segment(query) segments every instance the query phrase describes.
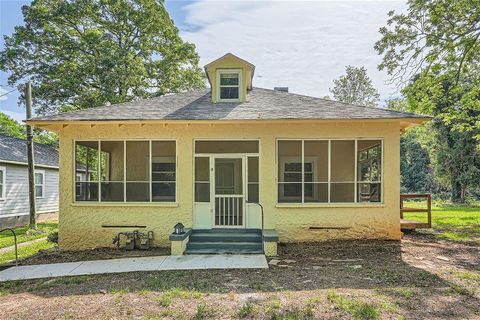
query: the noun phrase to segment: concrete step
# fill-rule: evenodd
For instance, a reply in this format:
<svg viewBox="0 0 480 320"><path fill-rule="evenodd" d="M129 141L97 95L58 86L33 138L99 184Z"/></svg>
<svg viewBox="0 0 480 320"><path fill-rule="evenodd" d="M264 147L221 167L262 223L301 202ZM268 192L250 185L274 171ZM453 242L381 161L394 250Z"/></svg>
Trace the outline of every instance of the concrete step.
<svg viewBox="0 0 480 320"><path fill-rule="evenodd" d="M261 242L262 238L260 234L252 233L239 233L219 232L215 233L205 232L193 232L190 238L189 242Z"/></svg>
<svg viewBox="0 0 480 320"><path fill-rule="evenodd" d="M215 249L211 248L207 249L208 248L200 249L190 249L188 247L184 254L261 254L263 253L262 249L240 249L236 248L222 249Z"/></svg>
<svg viewBox="0 0 480 320"><path fill-rule="evenodd" d="M220 254L224 253L253 254L260 254L263 252L262 243L262 235L261 230L257 229L210 229L206 230L193 230L190 236L185 253L188 254Z"/></svg>
<svg viewBox="0 0 480 320"><path fill-rule="evenodd" d="M195 241L197 242L189 242L187 245L187 249L224 249L228 250L233 249L247 249L257 250L262 249L262 242L201 242Z"/></svg>

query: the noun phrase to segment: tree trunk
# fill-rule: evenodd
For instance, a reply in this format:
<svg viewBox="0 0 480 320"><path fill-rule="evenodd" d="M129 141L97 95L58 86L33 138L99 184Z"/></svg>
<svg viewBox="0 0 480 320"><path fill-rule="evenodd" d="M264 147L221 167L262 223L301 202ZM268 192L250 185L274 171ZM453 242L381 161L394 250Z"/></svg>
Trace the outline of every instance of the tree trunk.
<svg viewBox="0 0 480 320"><path fill-rule="evenodd" d="M462 197L462 188L461 183L455 180L455 178L452 179L451 201L454 203L463 203L464 201L464 197Z"/></svg>

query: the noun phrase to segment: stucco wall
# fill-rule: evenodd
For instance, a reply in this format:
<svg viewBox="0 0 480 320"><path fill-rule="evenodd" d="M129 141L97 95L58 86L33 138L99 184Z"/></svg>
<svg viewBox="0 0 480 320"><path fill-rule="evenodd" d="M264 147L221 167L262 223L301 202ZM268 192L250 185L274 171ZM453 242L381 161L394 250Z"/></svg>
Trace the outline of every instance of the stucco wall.
<svg viewBox="0 0 480 320"><path fill-rule="evenodd" d="M68 125L60 131L60 245L62 249L70 249L111 246L113 235L123 229L102 228L102 224L115 225L146 225L148 230L154 230L156 245L169 245L168 236L176 222L182 222L188 227L192 227L193 175L193 139L210 138L260 139L260 200L265 210L265 228L277 230L281 241L299 241L333 239L369 238L400 239L399 210L400 179L399 174L399 141L400 123L392 120L391 122L339 122L303 122L259 122L255 124L233 123L171 124L154 123L120 125L116 124L99 124L93 127L89 125ZM281 138L384 138L384 204L351 204L345 205L321 204L276 204L277 190L275 179L277 169L275 161L276 145L275 140ZM163 139L176 139L178 164L177 181L177 204L117 204L73 203L73 139ZM331 228L317 230L309 228Z"/></svg>

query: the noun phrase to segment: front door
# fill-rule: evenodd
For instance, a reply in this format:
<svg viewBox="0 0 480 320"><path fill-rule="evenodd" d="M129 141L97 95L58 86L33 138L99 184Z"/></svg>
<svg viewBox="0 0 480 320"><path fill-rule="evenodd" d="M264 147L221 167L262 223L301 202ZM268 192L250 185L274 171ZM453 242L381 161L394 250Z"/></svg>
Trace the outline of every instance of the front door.
<svg viewBox="0 0 480 320"><path fill-rule="evenodd" d="M214 157L214 163L213 200L214 206L213 210L214 216L213 218L215 227L243 227L245 218L245 190L244 175L245 161L244 157L226 158L228 157Z"/></svg>

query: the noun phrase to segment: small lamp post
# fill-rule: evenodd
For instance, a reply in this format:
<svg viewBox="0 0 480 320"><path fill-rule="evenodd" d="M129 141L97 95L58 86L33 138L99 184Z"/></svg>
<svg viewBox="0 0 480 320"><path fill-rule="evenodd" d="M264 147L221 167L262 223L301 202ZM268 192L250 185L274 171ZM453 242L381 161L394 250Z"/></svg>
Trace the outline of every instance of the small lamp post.
<svg viewBox="0 0 480 320"><path fill-rule="evenodd" d="M181 222L177 223L174 227L174 234L183 234L185 233L184 226Z"/></svg>

